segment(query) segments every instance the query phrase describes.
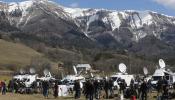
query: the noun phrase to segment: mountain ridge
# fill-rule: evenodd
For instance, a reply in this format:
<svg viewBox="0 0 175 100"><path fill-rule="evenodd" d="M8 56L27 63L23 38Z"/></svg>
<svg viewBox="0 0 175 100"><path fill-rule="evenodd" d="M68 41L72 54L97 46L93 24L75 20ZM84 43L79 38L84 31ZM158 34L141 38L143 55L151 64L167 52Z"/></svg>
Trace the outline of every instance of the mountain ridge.
<svg viewBox="0 0 175 100"><path fill-rule="evenodd" d="M115 48L126 49L130 51L135 51L140 52L137 50L144 51L142 54L146 54L150 51L141 50L137 48L143 48L142 46L147 45L141 40L152 39L155 41L162 41L163 44L170 45L174 48L175 31L174 26L175 28L175 17L166 15L151 11L144 11L126 10L122 11L101 9L81 8L71 8L65 7L56 3L52 1L38 0L29 0L25 1L16 3L1 3L1 7L0 14L1 17L0 22L5 29L7 28L6 32L9 33L12 31L21 31L19 32L15 32L19 34L20 32L34 35L35 37L44 38L44 42L50 45L54 44L54 46L62 45L71 46L77 45L79 47L89 47L93 48L96 47ZM161 45L155 44L156 48ZM166 47L167 53L169 48L168 49L168 46ZM6 27L11 27L9 29Z"/></svg>

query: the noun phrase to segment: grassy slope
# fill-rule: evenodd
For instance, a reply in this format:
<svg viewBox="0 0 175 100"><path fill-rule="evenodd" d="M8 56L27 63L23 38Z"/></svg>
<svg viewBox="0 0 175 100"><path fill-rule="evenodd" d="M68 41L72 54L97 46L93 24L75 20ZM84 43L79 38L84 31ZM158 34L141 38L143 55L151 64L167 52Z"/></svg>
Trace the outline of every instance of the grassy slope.
<svg viewBox="0 0 175 100"><path fill-rule="evenodd" d="M0 38L0 65L1 65L0 67L2 67L2 65L12 64L18 66L24 66L30 63L31 59L32 58L38 56L42 56L41 54L28 47L21 44L8 42L4 40L1 40Z"/></svg>

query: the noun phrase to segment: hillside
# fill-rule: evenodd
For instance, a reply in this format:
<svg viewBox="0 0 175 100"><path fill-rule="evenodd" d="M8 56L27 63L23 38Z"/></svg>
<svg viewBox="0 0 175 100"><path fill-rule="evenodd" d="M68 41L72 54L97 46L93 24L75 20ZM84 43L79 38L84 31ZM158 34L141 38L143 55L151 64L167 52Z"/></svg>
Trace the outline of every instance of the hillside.
<svg viewBox="0 0 175 100"><path fill-rule="evenodd" d="M67 70L72 70L72 65L79 63L90 63L96 69L108 71L113 71L117 69L119 63L123 62L127 64L130 68L131 72L138 72L142 71L142 66L146 66L151 68L155 68L155 65L160 58L164 59L170 66L174 66L175 64L175 17L162 14L152 11L143 11L125 10L121 11L113 10L102 9L80 8L71 8L65 7L50 0L26 0L16 3L15 2L9 3L2 2L0 5L0 38L4 39L8 38L9 40L15 42L17 39L20 44L12 44L17 46L9 46L5 43L5 47L2 46L0 64L6 67L10 66L14 64L18 66L23 66L30 62L30 59L34 56L42 56L47 57L50 61L58 63L58 62L62 62ZM41 66L38 59L34 59L36 67ZM29 47L23 48L18 48L23 44ZM48 63L44 64L44 63L48 61L41 61L43 64L43 66L48 65ZM139 67L138 71L134 70ZM37 53L37 51L41 53Z"/></svg>
<svg viewBox="0 0 175 100"><path fill-rule="evenodd" d="M24 66L30 63L32 58L35 57L42 56L41 54L32 49L28 47L18 43L14 43L3 40L0 39L0 67L1 69L7 66L15 66L19 67Z"/></svg>

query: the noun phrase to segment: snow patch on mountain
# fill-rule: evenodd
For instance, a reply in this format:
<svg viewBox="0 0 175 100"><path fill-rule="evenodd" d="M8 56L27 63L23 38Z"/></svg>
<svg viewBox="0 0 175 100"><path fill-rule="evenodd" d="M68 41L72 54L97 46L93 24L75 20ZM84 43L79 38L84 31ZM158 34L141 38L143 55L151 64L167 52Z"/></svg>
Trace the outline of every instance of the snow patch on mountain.
<svg viewBox="0 0 175 100"><path fill-rule="evenodd" d="M144 32L140 30L140 31L133 32L133 36L132 40L136 42L137 42L141 39L147 36L149 34L145 32Z"/></svg>
<svg viewBox="0 0 175 100"><path fill-rule="evenodd" d="M146 12L131 12L130 16L131 14L131 27L134 28L138 29L139 28L143 27L143 25L149 25L153 23L153 21L152 17L149 12L145 11Z"/></svg>
<svg viewBox="0 0 175 100"><path fill-rule="evenodd" d="M111 25L113 31L114 29L115 31L115 29L120 27L121 23L121 20L118 14L118 12L113 12L109 14L109 21Z"/></svg>
<svg viewBox="0 0 175 100"><path fill-rule="evenodd" d="M31 17L27 15L29 14L29 10L28 8L29 8L35 3L32 1L23 1L25 2L20 2L10 3L9 6L8 12L11 13L16 13L17 10L19 14L19 12L21 12L21 16L19 16L19 20L17 21L16 22L16 27L20 27L18 26L26 20L24 19L27 19L25 23L25 24L29 21L27 20ZM11 24L14 24L15 23L13 18L7 18L9 19ZM26 18L24 17L29 17L27 18Z"/></svg>
<svg viewBox="0 0 175 100"><path fill-rule="evenodd" d="M19 3L15 2L9 4L9 8L8 11L10 12L14 11L18 9L22 10L24 14L26 14L27 8L28 8L32 6L34 2L32 1L25 1L21 2L17 2Z"/></svg>
<svg viewBox="0 0 175 100"><path fill-rule="evenodd" d="M85 33L88 33L89 25L96 20L100 19L99 18L99 16L97 15L94 15L90 16L87 22L86 27L87 25Z"/></svg>
<svg viewBox="0 0 175 100"><path fill-rule="evenodd" d="M86 16L90 16L96 14L98 10L96 9L82 8L69 8L65 7L63 8L65 12L70 13L68 14L74 18L82 17Z"/></svg>
<svg viewBox="0 0 175 100"><path fill-rule="evenodd" d="M118 13L121 14L123 19L127 19L129 16L124 10L123 12L121 11Z"/></svg>

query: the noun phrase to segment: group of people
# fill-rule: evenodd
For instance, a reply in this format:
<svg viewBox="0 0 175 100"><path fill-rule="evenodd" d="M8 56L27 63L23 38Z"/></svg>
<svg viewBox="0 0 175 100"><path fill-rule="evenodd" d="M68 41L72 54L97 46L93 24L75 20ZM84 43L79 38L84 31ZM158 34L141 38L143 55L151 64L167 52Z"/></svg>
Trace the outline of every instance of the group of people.
<svg viewBox="0 0 175 100"><path fill-rule="evenodd" d="M21 94L25 93L29 94L30 93L42 93L45 98L48 98L49 92L49 91L52 87L53 91L54 94L53 95L56 99L58 96L58 82L56 81L52 82L45 80L46 81L32 82L34 83L30 86L32 87L25 87L24 83L23 82L18 80L13 80L13 79L9 81L7 86L6 87L6 83L5 81L1 81L0 84L0 89L2 93L2 95L5 95L7 91L13 93L21 93Z"/></svg>
<svg viewBox="0 0 175 100"><path fill-rule="evenodd" d="M157 100L168 100L169 98L173 98L173 94L169 93L169 87L170 87L166 78L160 78L157 83L156 86L154 86L151 84L151 80L141 79L134 80L132 79L129 86L128 87L124 79L122 79L118 80L118 85L119 85L118 89L114 88L113 82L115 81L111 79L105 80L107 79L101 80L86 80L86 82L82 84L84 84L82 90L80 86L80 81L76 80L74 84L75 98L76 99L80 98L81 93L89 100L104 98L108 99L109 98L113 98L118 95L118 96L121 100L123 95L123 98L127 98L129 99L136 100L136 98L139 98L139 100L148 100L148 96L149 92L151 94L153 89L157 91ZM175 88L175 83L174 85L174 90Z"/></svg>
<svg viewBox="0 0 175 100"><path fill-rule="evenodd" d="M26 87L25 83L22 81L14 79L13 79L9 81L7 85L6 91L14 93L21 93L22 94L27 93L28 94L36 92L37 86L38 88L37 82L33 82L30 87Z"/></svg>
<svg viewBox="0 0 175 100"><path fill-rule="evenodd" d="M145 79L138 79L134 80L132 79L130 83L130 85L127 89L126 86L127 86L125 82L125 80L121 81L121 83L119 83L120 89L120 91L123 91L124 97L129 98L134 98L132 97L139 98L139 100L148 100L148 94L151 94L153 90L157 91L157 100L168 100L169 98L173 98L173 94L172 96L169 92L169 87L170 87L166 78L164 77L162 78L160 78L155 86L151 83L151 79L147 80ZM174 88L175 90L175 87Z"/></svg>
<svg viewBox="0 0 175 100"><path fill-rule="evenodd" d="M93 98L100 99L102 96L102 94L101 96L103 90L104 90L106 95L105 96L103 95L103 97L107 99L111 97L111 98L114 97L113 85L113 81L111 80L97 80L87 79L86 82L83 83L83 88L81 89L80 85L80 81L76 80L74 84L75 98L75 99L80 98L81 92L82 89L82 92L87 99L91 100L95 99Z"/></svg>
<svg viewBox="0 0 175 100"><path fill-rule="evenodd" d="M157 99L163 100L167 100L168 98L173 97L173 93L169 93L169 90L170 86L167 81L166 78L160 78L157 83L155 87L151 84L151 80L139 79L131 80L130 85L127 84L124 79L117 79L118 86L116 89L113 83L117 80L110 79L111 78L107 79L105 78L100 80L96 79L88 79L84 82L79 81L81 80L76 80L73 85L74 94L74 98L77 99L81 97L81 95L84 95L87 100L90 100L103 98L107 99L116 97L114 98L120 97L121 100L123 95L124 98L133 98L133 100L137 98L138 98L141 100L148 100L148 93L151 93L152 89L157 90ZM51 92L56 99L58 97L59 89L58 89L60 84L59 81L50 82L48 81L41 81L40 83L40 87L37 87L46 99L47 97L48 99L49 91L52 87L53 92ZM0 84L0 89L2 93L2 95L5 95L7 90L10 92L18 93L18 92L22 86L22 85L23 84L18 81L11 80L6 87L6 81L1 81ZM175 84L173 84L174 89L175 91ZM33 86L32 89L34 86L36 85L31 85ZM82 86L83 84L83 88Z"/></svg>

